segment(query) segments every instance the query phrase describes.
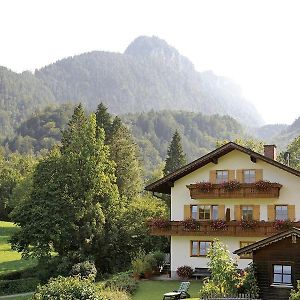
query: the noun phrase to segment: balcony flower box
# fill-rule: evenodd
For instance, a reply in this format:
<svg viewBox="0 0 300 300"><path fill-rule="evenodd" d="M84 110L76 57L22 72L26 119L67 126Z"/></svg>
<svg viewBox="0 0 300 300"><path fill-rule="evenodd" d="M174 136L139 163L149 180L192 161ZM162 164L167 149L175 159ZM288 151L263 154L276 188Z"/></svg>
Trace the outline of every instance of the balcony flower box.
<svg viewBox="0 0 300 300"><path fill-rule="evenodd" d="M254 229L257 228L259 226L260 222L256 220L242 220L240 223L240 225L243 231L244 230Z"/></svg>
<svg viewBox="0 0 300 300"><path fill-rule="evenodd" d="M292 228L294 223L289 220L276 220L273 225L273 228L277 230L287 230Z"/></svg>
<svg viewBox="0 0 300 300"><path fill-rule="evenodd" d="M228 226L226 221L222 220L213 220L210 225L212 230L226 230Z"/></svg>
<svg viewBox="0 0 300 300"><path fill-rule="evenodd" d="M212 191L213 189L213 184L209 182L201 181L203 182L197 182L195 185L195 187L199 189L200 191L204 193L208 193Z"/></svg>
<svg viewBox="0 0 300 300"><path fill-rule="evenodd" d="M233 180L231 181L225 182L221 184L221 185L224 190L224 191L228 192L232 192L241 190L241 183L235 180Z"/></svg>
<svg viewBox="0 0 300 300"><path fill-rule="evenodd" d="M171 225L171 222L169 220L158 218L153 219L149 220L149 225L155 228L162 229L169 229Z"/></svg>
<svg viewBox="0 0 300 300"><path fill-rule="evenodd" d="M183 226L183 230L188 231L193 231L200 230L200 222L192 218L190 218L180 222L180 226L181 225Z"/></svg>

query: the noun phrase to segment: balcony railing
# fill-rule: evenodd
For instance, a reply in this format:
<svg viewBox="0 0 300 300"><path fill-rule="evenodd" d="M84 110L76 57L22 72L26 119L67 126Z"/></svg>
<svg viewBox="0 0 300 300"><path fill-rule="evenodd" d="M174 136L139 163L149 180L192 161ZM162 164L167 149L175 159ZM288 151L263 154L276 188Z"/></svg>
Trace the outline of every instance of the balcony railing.
<svg viewBox="0 0 300 300"><path fill-rule="evenodd" d="M199 221L197 227L192 229L188 229L181 221L170 221L168 226L166 226L163 228L159 228L150 224L149 223L150 231L150 235L161 236L232 236L245 237L249 236L258 237L265 237L280 232L286 228L276 229L273 222L258 221L254 228L243 228L240 221L230 221L226 222L226 227L222 229L217 229L213 228L210 221ZM292 222L291 224L292 226L300 228L300 222Z"/></svg>
<svg viewBox="0 0 300 300"><path fill-rule="evenodd" d="M240 183L240 189L236 190L229 191L224 188L222 184L212 184L212 187L208 190L204 190L200 188L198 184L192 184L186 186L190 191L190 195L192 199L205 199L228 198L278 198L282 185L277 183L270 183L270 188L267 190L259 190L256 188L254 183Z"/></svg>

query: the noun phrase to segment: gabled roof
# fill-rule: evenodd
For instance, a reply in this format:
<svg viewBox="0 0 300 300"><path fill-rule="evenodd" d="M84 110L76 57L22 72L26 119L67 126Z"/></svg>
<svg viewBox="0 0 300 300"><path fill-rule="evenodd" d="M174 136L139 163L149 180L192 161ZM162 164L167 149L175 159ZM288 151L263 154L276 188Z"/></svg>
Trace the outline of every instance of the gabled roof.
<svg viewBox="0 0 300 300"><path fill-rule="evenodd" d="M300 229L295 227L293 227L293 228L283 232L281 232L272 236L266 238L257 242L239 249L233 252L235 254L239 255L247 253L250 253L256 250L267 246L273 243L275 243L285 238L293 236L300 237Z"/></svg>
<svg viewBox="0 0 300 300"><path fill-rule="evenodd" d="M249 149L239 145L233 142L230 142L216 149L196 160L190 163L171 173L149 185L145 187L145 190L155 192L167 194L171 194L171 188L175 181L200 168L206 165L211 162L216 163L219 158L234 150L240 151L249 155L252 161L261 160L274 166L300 177L300 172L292 168L287 166L267 157Z"/></svg>

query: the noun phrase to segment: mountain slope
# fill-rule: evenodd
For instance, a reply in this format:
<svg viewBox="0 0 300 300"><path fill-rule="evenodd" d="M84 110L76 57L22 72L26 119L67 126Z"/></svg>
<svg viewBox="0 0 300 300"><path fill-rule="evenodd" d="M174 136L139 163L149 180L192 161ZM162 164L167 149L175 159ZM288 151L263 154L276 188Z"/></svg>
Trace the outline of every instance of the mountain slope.
<svg viewBox="0 0 300 300"><path fill-rule="evenodd" d="M91 110L95 109L97 104L101 101L109 107L110 111L116 114L133 113L147 111L153 109L157 111L165 109L182 110L211 114L230 115L244 123L261 125L262 120L255 108L243 98L238 87L229 80L215 75L211 72L200 73L195 70L193 64L186 58L180 55L178 51L159 38L153 37L139 37L130 44L124 54L96 51L64 59L43 68L35 72L36 77L42 80L53 93L59 103L71 102L75 103L82 102Z"/></svg>

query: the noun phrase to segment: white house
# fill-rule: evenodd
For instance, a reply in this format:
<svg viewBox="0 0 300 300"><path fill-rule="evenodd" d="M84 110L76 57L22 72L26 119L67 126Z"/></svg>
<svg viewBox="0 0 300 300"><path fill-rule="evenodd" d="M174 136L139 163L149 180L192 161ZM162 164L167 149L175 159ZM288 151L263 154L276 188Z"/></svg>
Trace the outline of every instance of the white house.
<svg viewBox="0 0 300 300"><path fill-rule="evenodd" d="M176 271L179 266L188 265L194 268L198 267L203 268L207 267L206 253L213 239L217 238L222 242L226 244L231 252L265 238L290 226L300 227L300 222L295 222L300 219L300 172L276 161L276 145L265 145L265 156L231 142L196 160L146 187L146 190L156 193L171 194L171 217L170 222L161 226L151 225L151 234L171 236L171 271L172 277L176 277ZM245 268L251 260L251 256L247 254L241 257L232 254L237 260L239 268Z"/></svg>

